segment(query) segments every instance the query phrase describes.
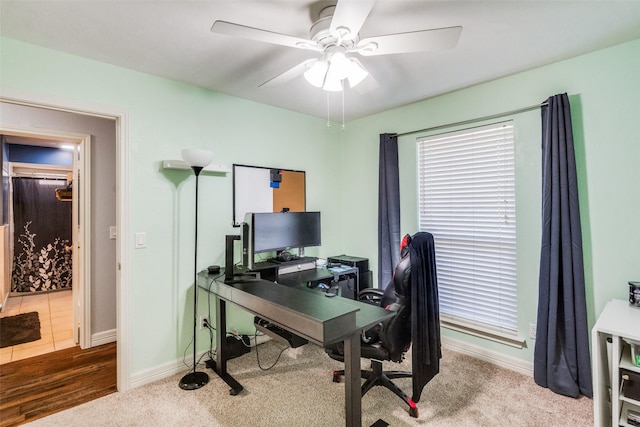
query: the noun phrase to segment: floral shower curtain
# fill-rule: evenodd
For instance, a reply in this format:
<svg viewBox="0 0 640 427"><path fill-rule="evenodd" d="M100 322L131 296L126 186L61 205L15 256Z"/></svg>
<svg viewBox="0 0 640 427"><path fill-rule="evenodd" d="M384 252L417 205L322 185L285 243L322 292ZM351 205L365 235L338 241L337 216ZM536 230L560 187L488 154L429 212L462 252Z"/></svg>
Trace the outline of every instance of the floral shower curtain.
<svg viewBox="0 0 640 427"><path fill-rule="evenodd" d="M72 239L71 228L71 213L72 203L59 201L55 195L55 188L66 188L66 181L25 177L13 177L12 181L13 193L14 247L14 259L12 273L11 292L35 292L71 288L72 282L72 252L65 249L71 246Z"/></svg>

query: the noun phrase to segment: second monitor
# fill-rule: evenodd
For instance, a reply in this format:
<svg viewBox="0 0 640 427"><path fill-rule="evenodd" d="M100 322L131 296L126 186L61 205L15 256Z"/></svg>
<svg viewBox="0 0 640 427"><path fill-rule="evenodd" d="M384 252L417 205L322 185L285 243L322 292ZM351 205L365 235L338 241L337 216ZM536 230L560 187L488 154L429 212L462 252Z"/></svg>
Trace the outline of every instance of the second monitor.
<svg viewBox="0 0 640 427"><path fill-rule="evenodd" d="M321 221L320 212L287 212L285 213L246 213L245 218L245 225L243 229L243 259L247 261L247 267L252 270L254 262L254 257L256 253L285 251L290 249L321 246Z"/></svg>

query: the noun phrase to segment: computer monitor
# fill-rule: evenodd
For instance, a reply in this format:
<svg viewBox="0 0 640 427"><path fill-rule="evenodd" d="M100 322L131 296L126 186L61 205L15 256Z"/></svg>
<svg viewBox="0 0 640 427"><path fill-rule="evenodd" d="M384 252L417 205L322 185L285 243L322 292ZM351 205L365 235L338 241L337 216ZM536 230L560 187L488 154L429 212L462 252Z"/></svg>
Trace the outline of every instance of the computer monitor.
<svg viewBox="0 0 640 427"><path fill-rule="evenodd" d="M245 218L246 228L243 232L243 252L247 251L249 268L253 268L254 254L258 253L280 251L296 248L303 248L321 245L321 217L320 212L287 212L285 213L246 213Z"/></svg>

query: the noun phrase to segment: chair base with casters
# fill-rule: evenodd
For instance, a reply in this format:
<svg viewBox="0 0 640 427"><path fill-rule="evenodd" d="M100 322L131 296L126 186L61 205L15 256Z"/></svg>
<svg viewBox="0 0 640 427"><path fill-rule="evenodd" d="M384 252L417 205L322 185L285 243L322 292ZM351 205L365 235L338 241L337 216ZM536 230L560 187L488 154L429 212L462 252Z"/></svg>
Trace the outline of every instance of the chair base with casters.
<svg viewBox="0 0 640 427"><path fill-rule="evenodd" d="M402 378L411 378L413 373L404 371L383 371L382 366L382 362L371 358L371 370L361 370L361 378L365 379L361 389L361 396L364 396L371 389L375 386L382 386L390 390L406 403L409 407L409 413L411 417L418 418L418 409L416 404L402 389L392 382L393 379ZM344 377L344 370L337 370L333 372L333 382L340 383L342 375Z"/></svg>

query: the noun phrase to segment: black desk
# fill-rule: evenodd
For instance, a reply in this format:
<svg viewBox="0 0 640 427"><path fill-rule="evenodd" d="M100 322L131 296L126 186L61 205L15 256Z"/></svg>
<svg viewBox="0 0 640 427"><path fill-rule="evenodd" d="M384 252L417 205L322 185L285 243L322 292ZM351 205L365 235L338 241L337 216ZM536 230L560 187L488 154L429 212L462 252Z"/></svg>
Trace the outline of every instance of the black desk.
<svg viewBox="0 0 640 427"><path fill-rule="evenodd" d="M345 298L327 298L321 293L281 285L248 276L239 279L232 283L223 283L224 276L208 274L202 271L198 276L198 286L215 295L216 309L217 345L216 360L213 367L215 371L231 388L230 393L236 395L244 389L227 371L226 348L226 302L232 303L289 331L319 345L324 345L339 341L344 341L345 357L345 413L347 426L361 426L360 333L359 332L395 314L381 308Z"/></svg>

